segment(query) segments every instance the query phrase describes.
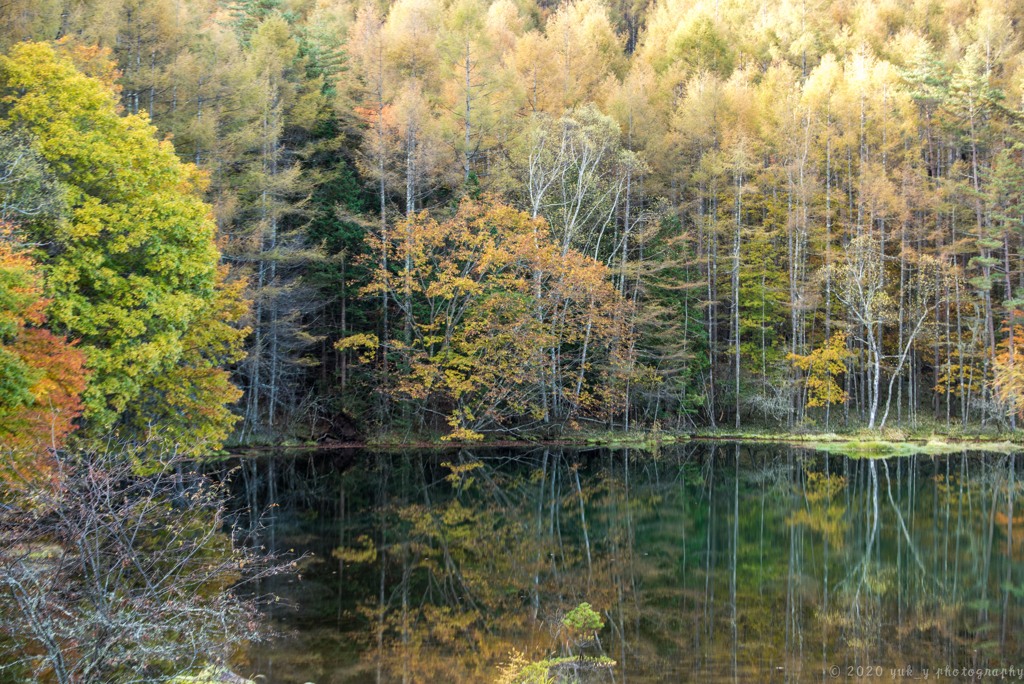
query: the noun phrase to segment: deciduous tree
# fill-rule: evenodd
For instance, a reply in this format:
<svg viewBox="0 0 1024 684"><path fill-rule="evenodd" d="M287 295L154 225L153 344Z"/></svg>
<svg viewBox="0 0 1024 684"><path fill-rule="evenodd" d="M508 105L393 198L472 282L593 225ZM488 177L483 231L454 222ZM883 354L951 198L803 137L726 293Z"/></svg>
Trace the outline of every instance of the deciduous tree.
<svg viewBox="0 0 1024 684"><path fill-rule="evenodd" d="M47 313L54 330L79 340L91 374L83 396L84 415L93 433L115 428L123 414L160 379L175 370L185 354L217 355L222 345L231 346L239 331L229 328L218 329L218 335L195 336L195 325L209 326L208 313L219 297L235 296L218 283L215 229L209 206L201 200L206 178L193 166L179 162L169 142L157 142L152 125L142 116L120 116L115 93L109 85L78 72L72 63L44 44L20 44L0 59L0 129L25 135L63 189L67 205L67 219L32 222L23 227L28 240L45 247L39 253L51 302ZM213 431L221 435L234 418L222 411L213 419L224 423ZM222 405L235 398L231 391L210 400Z"/></svg>
<svg viewBox="0 0 1024 684"><path fill-rule="evenodd" d="M85 354L62 338L45 329L47 300L43 296L42 274L27 255L14 249L10 227L0 223L0 445L0 480L17 489L51 473L51 461L47 450L60 448L82 410L80 396L85 387Z"/></svg>
<svg viewBox="0 0 1024 684"><path fill-rule="evenodd" d="M389 293L392 301L411 308L403 313L411 322L411 328L392 338L388 346L399 356L391 372L396 375L384 385L394 397L413 402L427 415L443 415L454 439L479 438L480 432L537 423L549 416L562 421L575 415L601 412L600 395L590 389L597 370L630 348L623 324L626 305L612 285L605 266L573 250L564 251L550 239L545 222L494 201L464 199L455 217L440 222L424 214L414 215L394 229L388 242L375 243L374 250L386 250L394 270L379 269L366 294ZM342 348L376 346L377 339L361 334L340 341Z"/></svg>

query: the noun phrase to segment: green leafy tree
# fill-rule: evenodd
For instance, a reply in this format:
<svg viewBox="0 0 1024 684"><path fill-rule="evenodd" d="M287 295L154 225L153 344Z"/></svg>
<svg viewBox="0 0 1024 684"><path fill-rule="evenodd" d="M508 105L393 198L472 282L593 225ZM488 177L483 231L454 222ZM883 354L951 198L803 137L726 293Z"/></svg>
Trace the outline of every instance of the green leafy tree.
<svg viewBox="0 0 1024 684"><path fill-rule="evenodd" d="M27 222L23 230L30 241L45 247L40 253L51 303L47 312L54 330L80 340L91 375L83 396L85 417L93 434L129 424L135 430L145 419L143 407L162 404L163 389L173 376L181 392L197 392L219 371L209 363L192 363L196 373L187 379L179 373L187 356L211 360L228 358L242 332L230 327L211 325L210 311L223 309L223 298L232 296L239 307L237 291L224 288L217 274L218 253L210 208L201 198L206 179L194 166L180 162L169 142L159 142L146 116L120 116L115 88L80 72L71 61L46 44L19 44L0 60L0 130L24 134L64 190L67 219ZM184 421L169 431L193 448L200 448L204 435L224 435L234 419L227 411L215 410L183 417L165 414L165 422ZM236 397L225 382L215 396L206 397L211 406L222 406Z"/></svg>
<svg viewBox="0 0 1024 684"><path fill-rule="evenodd" d="M600 616L588 602L582 602L563 617L562 623L568 630L570 639L579 646L595 639L598 631L604 627L604 623ZM582 650L579 657L582 661Z"/></svg>

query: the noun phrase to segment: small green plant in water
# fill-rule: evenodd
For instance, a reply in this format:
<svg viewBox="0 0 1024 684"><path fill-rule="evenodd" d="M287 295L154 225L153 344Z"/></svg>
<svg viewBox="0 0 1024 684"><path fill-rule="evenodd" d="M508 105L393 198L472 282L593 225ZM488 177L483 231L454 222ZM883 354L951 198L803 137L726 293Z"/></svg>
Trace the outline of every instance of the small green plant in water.
<svg viewBox="0 0 1024 684"><path fill-rule="evenodd" d="M575 608L565 615L562 622L568 631L570 641L580 647L579 660L583 659L582 647L592 641L596 640L597 632L603 628L604 624L600 616L588 602L582 602Z"/></svg>

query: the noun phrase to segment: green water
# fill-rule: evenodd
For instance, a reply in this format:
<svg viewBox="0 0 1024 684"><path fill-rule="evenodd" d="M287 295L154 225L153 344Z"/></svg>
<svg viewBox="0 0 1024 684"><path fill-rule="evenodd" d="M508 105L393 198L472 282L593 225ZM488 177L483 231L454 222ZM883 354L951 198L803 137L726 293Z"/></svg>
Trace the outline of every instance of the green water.
<svg viewBox="0 0 1024 684"><path fill-rule="evenodd" d="M977 668L1014 668L998 676L1015 680L1023 665L1024 513L1016 508L1021 490L1018 456L979 453L862 461L785 446L693 443L664 449L657 454L625 450L532 449L386 453L348 452L245 460L236 481L239 500L267 511L263 542L277 551L307 554L298 573L261 587L281 597L267 618L287 635L251 649L237 670L265 675L268 684L366 682L494 682L514 649L529 661L568 653L560 622L563 613L585 600L601 612L606 624L587 654L610 656L615 667L589 672L585 682L824 682L849 679L910 681L914 679L977 680ZM1001 681L990 671L982 681Z"/></svg>

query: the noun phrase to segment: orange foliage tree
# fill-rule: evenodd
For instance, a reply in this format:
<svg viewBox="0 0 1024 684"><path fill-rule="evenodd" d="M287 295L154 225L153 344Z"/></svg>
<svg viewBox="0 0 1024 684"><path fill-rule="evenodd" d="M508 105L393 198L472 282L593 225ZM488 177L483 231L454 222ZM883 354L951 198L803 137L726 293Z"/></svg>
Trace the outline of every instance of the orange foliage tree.
<svg viewBox="0 0 1024 684"><path fill-rule="evenodd" d="M16 251L6 236L9 232L0 225L0 474L5 479L23 479L46 474L48 449L59 448L74 426L74 422L82 410L80 396L85 387L84 354L63 338L54 335L44 328L46 300L43 296L41 277L32 261L26 256Z"/></svg>
<svg viewBox="0 0 1024 684"><path fill-rule="evenodd" d="M607 365L618 364L631 348L626 302L612 285L606 266L571 249L566 254L552 241L546 222L492 200L464 199L453 217L440 222L424 213L410 217L390 231L386 241L375 239L373 250L388 256L376 262L398 265L388 269L378 267L365 295L385 296L398 312L388 339L362 334L342 339L338 348L364 348L367 362L375 355L386 360L384 371L391 377L380 385L394 398L414 404L422 416L442 415L451 429L448 439L480 439L482 431L572 419L583 414L604 412L600 394L589 391L592 380L607 372Z"/></svg>

